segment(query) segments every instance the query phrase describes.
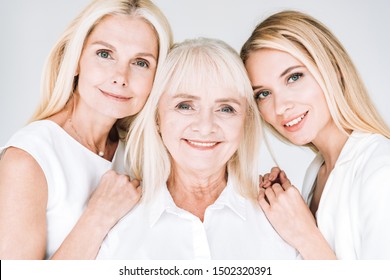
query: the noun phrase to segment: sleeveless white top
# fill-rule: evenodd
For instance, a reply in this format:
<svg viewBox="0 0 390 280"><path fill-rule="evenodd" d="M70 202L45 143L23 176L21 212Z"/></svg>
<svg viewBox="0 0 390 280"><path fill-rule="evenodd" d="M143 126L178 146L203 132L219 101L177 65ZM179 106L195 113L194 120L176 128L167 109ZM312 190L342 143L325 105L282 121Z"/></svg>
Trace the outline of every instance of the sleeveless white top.
<svg viewBox="0 0 390 280"><path fill-rule="evenodd" d="M37 162L43 171L46 178L48 189L48 201L46 213L47 219L47 237L46 258L50 258L55 252L75 225L85 208L91 194L97 187L103 174L108 170L113 169L120 173L124 173L124 143L120 141L112 162L101 157L89 150L78 142L68 134L57 124L49 120L42 120L31 123L14 134L4 147L0 147L0 153L8 147L15 147L23 150L30 154Z"/></svg>

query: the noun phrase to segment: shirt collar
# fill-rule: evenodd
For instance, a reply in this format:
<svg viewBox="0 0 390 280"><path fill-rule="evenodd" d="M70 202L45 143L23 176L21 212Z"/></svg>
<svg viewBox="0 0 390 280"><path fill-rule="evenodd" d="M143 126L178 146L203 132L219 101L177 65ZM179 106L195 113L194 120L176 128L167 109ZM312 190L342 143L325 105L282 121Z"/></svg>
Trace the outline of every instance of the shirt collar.
<svg viewBox="0 0 390 280"><path fill-rule="evenodd" d="M246 218L246 200L238 191L233 185L231 180L228 180L227 185L213 205L209 206L210 209L220 209L226 206L227 207L229 208L235 213L242 219L245 220Z"/></svg>
<svg viewBox="0 0 390 280"><path fill-rule="evenodd" d="M150 201L148 206L149 216L149 223L150 227L153 227L155 223L159 220L161 216L165 211L169 209L173 209L177 208L167 188L166 184L165 184L159 188L156 192L151 202Z"/></svg>
<svg viewBox="0 0 390 280"><path fill-rule="evenodd" d="M366 137L373 134L369 133L361 132L357 131L353 131L345 143L335 164L334 170L341 165L350 161L354 159L355 155L360 152L359 146L365 145L367 141L370 141L370 137ZM320 168L324 162L323 156L319 152L309 166L306 172L303 186L302 191L303 197L308 203L311 197L313 190L313 185L315 182Z"/></svg>
<svg viewBox="0 0 390 280"><path fill-rule="evenodd" d="M177 207L165 184L165 185L160 188L156 191L155 195L152 201L147 204L149 222L149 226L153 227L160 218L164 212L168 211L173 212L179 213L183 211L183 210ZM231 180L228 180L227 185L213 205L209 205L208 209L221 209L225 206L229 208L235 213L242 219L245 220L246 218L246 200L232 185Z"/></svg>

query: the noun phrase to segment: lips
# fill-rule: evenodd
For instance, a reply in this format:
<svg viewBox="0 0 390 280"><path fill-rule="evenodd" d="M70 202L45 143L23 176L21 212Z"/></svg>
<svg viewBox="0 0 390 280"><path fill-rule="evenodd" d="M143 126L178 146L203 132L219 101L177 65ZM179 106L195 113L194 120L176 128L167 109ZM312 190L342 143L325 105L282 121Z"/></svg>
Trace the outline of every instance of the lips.
<svg viewBox="0 0 390 280"><path fill-rule="evenodd" d="M281 124L283 124L283 126L288 127L292 127L298 124L305 118L308 113L308 111L304 113L305 114L300 115L297 117L292 118L291 120L285 121Z"/></svg>
<svg viewBox="0 0 390 280"><path fill-rule="evenodd" d="M116 94L109 92L105 92L107 91L100 90L103 95L112 99L117 100L115 101L125 102L131 99L131 97L127 97L122 95Z"/></svg>
<svg viewBox="0 0 390 280"><path fill-rule="evenodd" d="M191 140L185 139L186 142L191 146L195 148L202 149L211 149L215 147L216 145L220 143L221 142L207 141L201 141Z"/></svg>

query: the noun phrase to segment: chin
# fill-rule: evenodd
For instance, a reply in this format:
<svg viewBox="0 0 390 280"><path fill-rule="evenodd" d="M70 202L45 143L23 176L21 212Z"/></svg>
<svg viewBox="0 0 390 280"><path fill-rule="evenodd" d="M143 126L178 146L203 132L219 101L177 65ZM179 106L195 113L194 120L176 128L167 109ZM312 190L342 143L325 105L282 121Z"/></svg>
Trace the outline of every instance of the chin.
<svg viewBox="0 0 390 280"><path fill-rule="evenodd" d="M293 137L290 135L286 136L286 135L283 136L290 142L295 145L299 146L303 146L308 144L312 142L312 139L309 137Z"/></svg>

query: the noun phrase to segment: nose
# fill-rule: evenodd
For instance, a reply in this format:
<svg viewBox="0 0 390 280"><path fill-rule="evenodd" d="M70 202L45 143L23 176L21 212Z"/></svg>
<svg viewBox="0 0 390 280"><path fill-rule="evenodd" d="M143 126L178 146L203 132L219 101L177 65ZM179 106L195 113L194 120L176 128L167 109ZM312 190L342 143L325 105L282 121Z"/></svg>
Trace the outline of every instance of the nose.
<svg viewBox="0 0 390 280"><path fill-rule="evenodd" d="M115 67L113 70L114 73L112 77L112 84L121 86L122 87L126 87L128 86L129 74L129 69L127 65L115 65Z"/></svg>
<svg viewBox="0 0 390 280"><path fill-rule="evenodd" d="M192 130L200 133L200 135L205 136L209 135L216 132L217 126L216 122L215 121L215 117L212 110L202 110L197 114L196 114L195 118L192 124Z"/></svg>
<svg viewBox="0 0 390 280"><path fill-rule="evenodd" d="M292 98L286 94L281 93L283 92L275 93L274 91L274 109L276 114L278 115L282 115L287 111L290 109L292 109L294 105Z"/></svg>

